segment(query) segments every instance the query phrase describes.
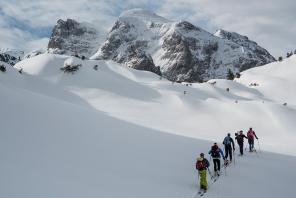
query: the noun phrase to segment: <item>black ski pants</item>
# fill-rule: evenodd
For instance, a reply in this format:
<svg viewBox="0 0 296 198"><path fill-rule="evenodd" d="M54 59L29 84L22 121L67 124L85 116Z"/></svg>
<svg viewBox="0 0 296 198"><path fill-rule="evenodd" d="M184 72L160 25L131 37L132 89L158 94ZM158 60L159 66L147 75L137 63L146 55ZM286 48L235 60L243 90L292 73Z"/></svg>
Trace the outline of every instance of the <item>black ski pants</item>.
<svg viewBox="0 0 296 198"><path fill-rule="evenodd" d="M249 150L250 152L254 150L254 138L249 138L248 140L249 146Z"/></svg>
<svg viewBox="0 0 296 198"><path fill-rule="evenodd" d="M229 154L230 160L231 162L232 160L232 149L231 145L225 145L225 159L229 158L228 157Z"/></svg>
<svg viewBox="0 0 296 198"><path fill-rule="evenodd" d="M240 150L240 154L243 155L243 147L244 147L243 143L240 143L239 146Z"/></svg>
<svg viewBox="0 0 296 198"><path fill-rule="evenodd" d="M213 158L214 168L215 173L217 170L220 171L220 159L218 158Z"/></svg>

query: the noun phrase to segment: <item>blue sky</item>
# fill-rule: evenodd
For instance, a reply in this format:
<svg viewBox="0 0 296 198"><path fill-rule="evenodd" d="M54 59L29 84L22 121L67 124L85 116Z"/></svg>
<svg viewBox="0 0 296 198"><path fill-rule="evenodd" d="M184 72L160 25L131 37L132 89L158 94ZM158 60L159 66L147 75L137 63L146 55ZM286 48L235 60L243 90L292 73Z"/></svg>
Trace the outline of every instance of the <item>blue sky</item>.
<svg viewBox="0 0 296 198"><path fill-rule="evenodd" d="M296 29L296 1L292 0L247 0L185 0L181 1L177 0L159 0L155 1L145 0L40 0L36 1L30 0L0 0L0 48L13 48L22 49L28 51L38 48L46 47L52 29L58 19L72 18L81 21L86 21L96 24L106 31L110 28L118 16L125 10L135 8L142 8L150 10L166 18L177 21L186 20L212 33L216 30L220 28L230 31L234 31L247 36L268 50L275 56L284 55L287 51L296 49L296 41L295 37Z"/></svg>

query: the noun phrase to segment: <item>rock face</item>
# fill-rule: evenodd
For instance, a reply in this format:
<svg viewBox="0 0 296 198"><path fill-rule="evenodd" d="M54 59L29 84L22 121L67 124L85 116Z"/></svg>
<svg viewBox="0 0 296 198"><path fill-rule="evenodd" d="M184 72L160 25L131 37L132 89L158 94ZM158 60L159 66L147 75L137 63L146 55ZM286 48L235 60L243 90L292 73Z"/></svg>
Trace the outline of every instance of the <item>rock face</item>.
<svg viewBox="0 0 296 198"><path fill-rule="evenodd" d="M239 70L241 71L254 67L254 65L262 65L275 61L275 58L271 56L267 50L259 46L256 42L249 40L247 36L243 36L239 34L234 32L230 32L220 29L214 35L220 38L228 40L233 42L240 46L241 46L242 51L246 53L249 59L243 64L241 69Z"/></svg>
<svg viewBox="0 0 296 198"><path fill-rule="evenodd" d="M24 54L24 52L22 51L10 49L0 49L0 62L3 62L8 64L12 66L13 66L23 58Z"/></svg>
<svg viewBox="0 0 296 198"><path fill-rule="evenodd" d="M83 56L88 57L95 53L98 49L101 42L104 37L104 33L96 28L92 25L87 23L79 23L72 19L68 19L64 21L60 19L57 23L54 28L48 44L48 51L54 53L60 54L75 55Z"/></svg>
<svg viewBox="0 0 296 198"><path fill-rule="evenodd" d="M155 73L160 74L173 81L186 81L190 82L203 81L215 78L226 78L227 70L230 69L235 73L254 67L266 64L275 60L266 50L244 36L222 30L217 31L214 35L185 21L179 22L173 22L148 11L138 9L134 9L123 13L114 24L105 41L95 55L90 58L97 59L112 60L136 69L151 71Z"/></svg>

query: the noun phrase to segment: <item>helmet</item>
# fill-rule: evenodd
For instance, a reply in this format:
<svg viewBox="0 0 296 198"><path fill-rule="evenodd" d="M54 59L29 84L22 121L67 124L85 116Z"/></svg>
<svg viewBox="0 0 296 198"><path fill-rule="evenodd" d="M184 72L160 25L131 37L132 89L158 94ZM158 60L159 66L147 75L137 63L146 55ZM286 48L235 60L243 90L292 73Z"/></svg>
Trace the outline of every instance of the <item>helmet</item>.
<svg viewBox="0 0 296 198"><path fill-rule="evenodd" d="M232 134L229 133L226 135L230 136Z"/></svg>
<svg viewBox="0 0 296 198"><path fill-rule="evenodd" d="M203 157L204 157L204 153L200 153L200 156Z"/></svg>

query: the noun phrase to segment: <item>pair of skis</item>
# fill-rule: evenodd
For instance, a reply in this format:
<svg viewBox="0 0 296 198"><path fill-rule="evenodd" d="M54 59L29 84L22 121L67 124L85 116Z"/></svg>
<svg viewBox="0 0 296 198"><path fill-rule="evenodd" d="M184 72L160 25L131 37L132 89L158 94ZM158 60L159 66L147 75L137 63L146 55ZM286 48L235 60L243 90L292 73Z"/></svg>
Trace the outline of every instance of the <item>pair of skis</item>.
<svg viewBox="0 0 296 198"><path fill-rule="evenodd" d="M208 184L208 187L214 183L219 179L220 175L211 175L211 178L212 182L209 186ZM205 193L206 195L207 190L201 189L197 192L197 195L201 196L200 197L204 196Z"/></svg>
<svg viewBox="0 0 296 198"><path fill-rule="evenodd" d="M200 190L199 190L197 194L202 197L207 191L207 190L202 189Z"/></svg>

